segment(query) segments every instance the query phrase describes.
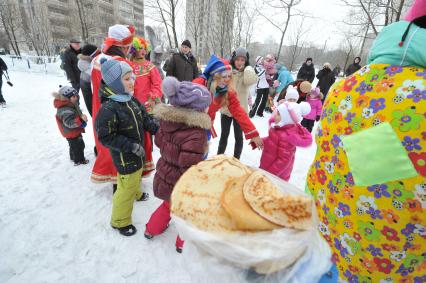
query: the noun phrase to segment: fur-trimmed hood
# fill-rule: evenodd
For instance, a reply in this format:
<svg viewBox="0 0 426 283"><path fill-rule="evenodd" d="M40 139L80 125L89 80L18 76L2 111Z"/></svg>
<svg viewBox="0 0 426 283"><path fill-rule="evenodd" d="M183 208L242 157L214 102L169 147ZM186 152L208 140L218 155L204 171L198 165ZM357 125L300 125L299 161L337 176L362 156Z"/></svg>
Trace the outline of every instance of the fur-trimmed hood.
<svg viewBox="0 0 426 283"><path fill-rule="evenodd" d="M177 107L169 105L164 104L160 104L155 107L153 112L155 117L160 120L184 124L190 127L197 127L205 129L211 129L212 125L211 119L207 113L197 111L185 108Z"/></svg>
<svg viewBox="0 0 426 283"><path fill-rule="evenodd" d="M85 55L84 55L80 53L80 54L77 55L78 59L83 60L90 62L91 62L93 58L91 56Z"/></svg>

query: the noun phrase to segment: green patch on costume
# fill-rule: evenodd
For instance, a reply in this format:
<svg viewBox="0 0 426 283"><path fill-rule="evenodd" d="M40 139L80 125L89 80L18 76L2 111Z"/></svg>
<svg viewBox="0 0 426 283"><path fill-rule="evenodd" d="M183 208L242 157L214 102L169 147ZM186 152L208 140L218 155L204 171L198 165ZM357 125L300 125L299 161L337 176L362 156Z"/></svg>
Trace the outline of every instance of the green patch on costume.
<svg viewBox="0 0 426 283"><path fill-rule="evenodd" d="M389 123L381 123L380 125L367 129L351 135L342 137L343 146L346 152L350 169L353 175L354 181L356 186L369 186L417 176L417 173L398 137Z"/></svg>

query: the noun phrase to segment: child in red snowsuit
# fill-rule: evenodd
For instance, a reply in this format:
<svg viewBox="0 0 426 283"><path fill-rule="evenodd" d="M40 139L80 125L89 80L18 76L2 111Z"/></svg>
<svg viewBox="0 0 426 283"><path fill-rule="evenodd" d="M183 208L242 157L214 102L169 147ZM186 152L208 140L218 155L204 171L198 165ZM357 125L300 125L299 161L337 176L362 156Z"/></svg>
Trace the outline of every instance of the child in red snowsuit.
<svg viewBox="0 0 426 283"><path fill-rule="evenodd" d="M188 168L204 159L208 149L208 136L206 131L211 129L212 123L207 111L211 102L211 97L209 92L204 86L186 81L180 82L175 77L166 77L163 82L163 92L167 97L171 105L161 104L154 107L154 115L160 122L160 128L155 137L155 143L160 149L161 156L157 163L153 187L155 197L156 196L164 201L151 216L146 226L145 235L146 239L150 239L157 235L163 233L168 226L170 219L170 198L173 188L180 177ZM178 236L176 240L176 251L182 252L183 242Z"/></svg>

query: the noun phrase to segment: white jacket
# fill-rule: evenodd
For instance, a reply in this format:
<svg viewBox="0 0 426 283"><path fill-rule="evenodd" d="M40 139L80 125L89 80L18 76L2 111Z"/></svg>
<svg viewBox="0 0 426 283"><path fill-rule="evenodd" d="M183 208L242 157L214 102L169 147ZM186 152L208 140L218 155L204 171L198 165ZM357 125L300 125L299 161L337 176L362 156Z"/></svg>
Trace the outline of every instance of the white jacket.
<svg viewBox="0 0 426 283"><path fill-rule="evenodd" d="M259 89L269 88L269 85L266 79L266 71L262 65L256 65L255 67L255 71L258 77L256 88Z"/></svg>

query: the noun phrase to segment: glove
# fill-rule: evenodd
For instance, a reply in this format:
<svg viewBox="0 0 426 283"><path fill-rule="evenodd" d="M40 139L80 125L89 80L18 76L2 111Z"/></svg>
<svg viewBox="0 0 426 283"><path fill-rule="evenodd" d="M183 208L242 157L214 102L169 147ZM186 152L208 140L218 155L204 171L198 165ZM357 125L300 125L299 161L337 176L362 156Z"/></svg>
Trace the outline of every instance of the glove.
<svg viewBox="0 0 426 283"><path fill-rule="evenodd" d="M83 120L80 126L80 128L85 128L87 125L88 124L84 121Z"/></svg>
<svg viewBox="0 0 426 283"><path fill-rule="evenodd" d="M320 115L317 115L315 120L318 121L320 120Z"/></svg>
<svg viewBox="0 0 426 283"><path fill-rule="evenodd" d="M134 143L132 146L132 153L133 153L138 156L140 157L144 157L145 156L145 152L143 146L139 145L141 144Z"/></svg>

